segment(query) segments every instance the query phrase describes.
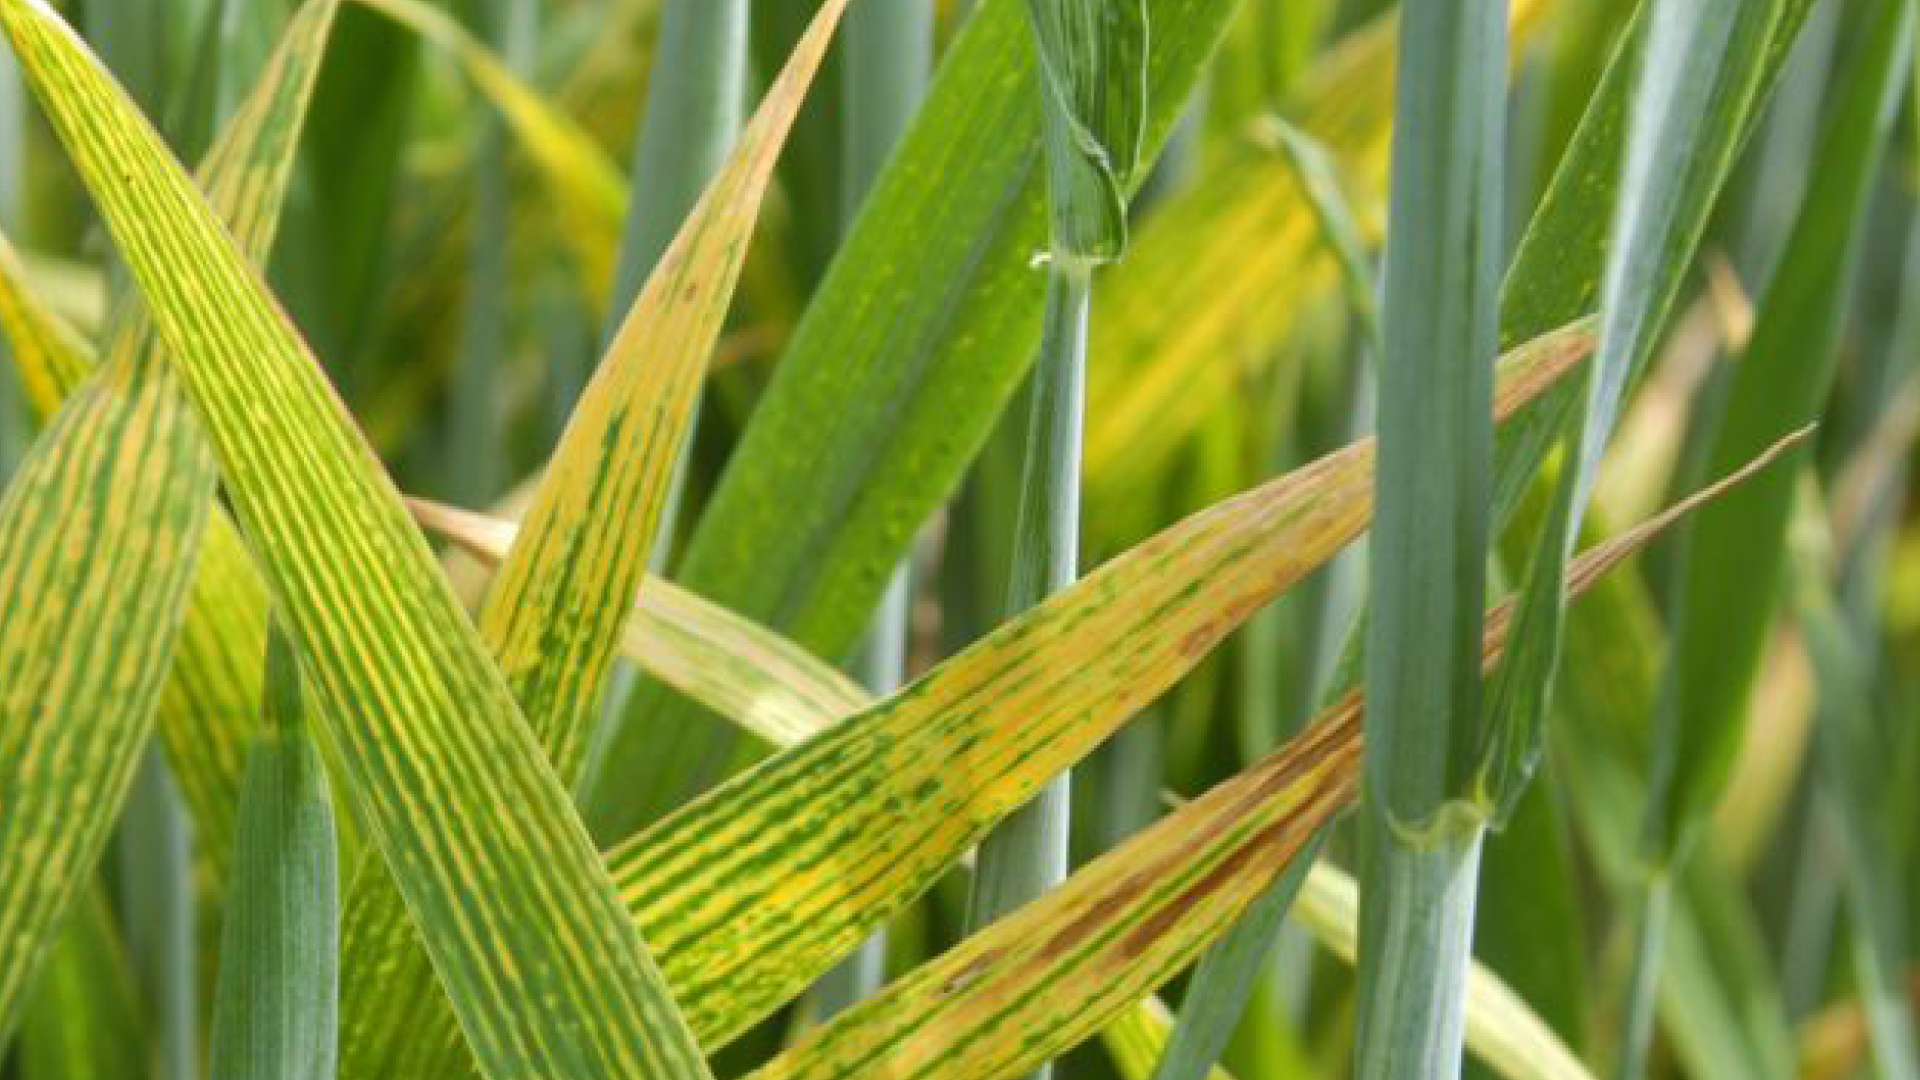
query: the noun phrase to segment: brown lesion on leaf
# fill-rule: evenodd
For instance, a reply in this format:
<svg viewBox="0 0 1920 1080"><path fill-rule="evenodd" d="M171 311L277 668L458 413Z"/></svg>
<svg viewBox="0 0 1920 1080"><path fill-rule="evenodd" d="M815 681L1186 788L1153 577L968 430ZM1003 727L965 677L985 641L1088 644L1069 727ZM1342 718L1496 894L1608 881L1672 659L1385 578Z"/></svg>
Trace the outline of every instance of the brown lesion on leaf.
<svg viewBox="0 0 1920 1080"><path fill-rule="evenodd" d="M974 984L1004 955L1005 949L990 949L969 961L953 974L942 981L938 992L944 996L950 996L961 993Z"/></svg>

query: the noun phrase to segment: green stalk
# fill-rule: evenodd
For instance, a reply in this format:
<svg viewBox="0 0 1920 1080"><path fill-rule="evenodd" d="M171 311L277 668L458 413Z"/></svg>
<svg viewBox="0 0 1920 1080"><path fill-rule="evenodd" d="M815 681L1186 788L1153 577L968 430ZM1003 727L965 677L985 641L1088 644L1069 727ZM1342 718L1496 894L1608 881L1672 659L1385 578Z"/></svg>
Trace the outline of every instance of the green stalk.
<svg viewBox="0 0 1920 1080"><path fill-rule="evenodd" d="M930 0L864 0L850 8L842 25L842 232L850 229L876 177L918 110L931 76L934 14ZM911 554L898 565L878 608L861 653L862 681L881 699L902 687L906 674L912 597ZM878 990L886 982L887 933L880 928L821 980L816 998L817 1014L823 1022Z"/></svg>
<svg viewBox="0 0 1920 1080"><path fill-rule="evenodd" d="M736 144L746 111L748 0L665 0L645 108L634 151L631 196L613 293L608 304L602 346L609 345L622 317L707 185Z"/></svg>
<svg viewBox="0 0 1920 1080"><path fill-rule="evenodd" d="M1094 265L1119 258L1126 244L1126 195L1141 156L1147 106L1147 9L1144 0L1029 0L1027 7L1040 60L1042 147L1047 167L1050 236L1049 277L1039 355L1022 392L1027 428L1006 609L1021 612L1077 578L1081 455L1087 339ZM1071 776L1063 771L981 844L967 918L968 929L980 929L1064 879L1069 859ZM1034 1075L1043 1080L1051 1071L1041 1067Z"/></svg>
<svg viewBox="0 0 1920 1080"><path fill-rule="evenodd" d="M488 115L476 156L468 270L460 328L460 358L451 393L451 429L446 460L448 497L465 505L484 505L498 494L509 467L503 452L502 393L513 304L509 262L512 198L507 162L509 136L499 115ZM480 36L497 50L510 68L524 73L533 43L535 6L523 0L487 0L479 6Z"/></svg>
<svg viewBox="0 0 1920 1080"><path fill-rule="evenodd" d="M158 1080L190 1080L199 1075L197 949L192 888L192 844L184 804L157 746L143 759L127 801L120 832L120 908L126 923L129 957L158 1041Z"/></svg>
<svg viewBox="0 0 1920 1080"><path fill-rule="evenodd" d="M1639 918L1634 929L1634 951L1620 1023L1614 1074L1618 1080L1641 1080L1651 1042L1663 960L1672 906L1672 881L1666 873L1657 873L1644 883L1639 896L1640 904Z"/></svg>
<svg viewBox="0 0 1920 1080"><path fill-rule="evenodd" d="M1057 257L1050 270L1041 352L1024 393L1027 431L1006 613L1019 614L1075 580L1077 573L1080 498L1079 477L1087 333L1091 294L1091 266ZM1071 775L1062 772L1025 807L1013 814L981 844L966 923L970 934L1024 905L1066 877L1070 831ZM1034 1075L1044 1079L1047 1068Z"/></svg>
<svg viewBox="0 0 1920 1080"><path fill-rule="evenodd" d="M1362 896L1356 1077L1361 1080L1457 1077L1464 1034L1463 991L1471 941L1484 815L1459 802L1480 733L1480 631L1486 578L1492 471L1491 379L1497 334L1506 27L1504 6L1413 0L1403 8L1384 295L1376 515L1369 551L1374 600L1366 645L1369 728L1362 801Z"/></svg>
<svg viewBox="0 0 1920 1080"><path fill-rule="evenodd" d="M842 204L843 232L849 229L876 177L918 111L932 75L934 16L932 0L861 0L848 9L841 32L843 133Z"/></svg>
<svg viewBox="0 0 1920 1080"><path fill-rule="evenodd" d="M248 756L237 822L233 881L223 934L211 1032L210 1080L331 1080L335 1072L338 995L338 889L337 852L329 791L316 745L302 718L296 661L283 636L270 637L267 659L266 725Z"/></svg>

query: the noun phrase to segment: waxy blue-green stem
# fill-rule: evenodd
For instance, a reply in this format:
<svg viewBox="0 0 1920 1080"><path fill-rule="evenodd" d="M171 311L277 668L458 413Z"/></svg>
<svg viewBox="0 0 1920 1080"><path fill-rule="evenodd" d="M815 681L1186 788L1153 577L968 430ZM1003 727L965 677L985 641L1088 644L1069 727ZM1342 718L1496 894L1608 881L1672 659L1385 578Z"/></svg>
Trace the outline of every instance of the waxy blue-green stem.
<svg viewBox="0 0 1920 1080"><path fill-rule="evenodd" d="M1025 412L1027 431L1007 613L1023 611L1077 578L1085 363L1092 274L1087 264L1055 262L1050 271L1041 353L1016 406ZM1008 817L981 845L966 922L972 932L1027 903L1065 878L1068 865L1072 777L1064 772L1049 782L1029 804ZM1037 1079L1050 1076L1050 1067L1035 1072Z"/></svg>
<svg viewBox="0 0 1920 1080"><path fill-rule="evenodd" d="M631 197L614 286L603 331L603 342L610 342L627 310L706 187L736 145L745 118L749 5L746 0L665 0L647 99L633 155Z"/></svg>
<svg viewBox="0 0 1920 1080"><path fill-rule="evenodd" d="M1492 371L1496 352L1506 55L1505 5L1411 0L1402 8L1388 235L1384 275L1376 515L1369 548L1373 603L1366 641L1368 736L1362 796L1362 896L1355 1068L1356 1080L1450 1080L1458 1075L1464 1034L1463 1003L1485 818L1462 800L1481 725L1480 653L1492 480Z"/></svg>
<svg viewBox="0 0 1920 1080"><path fill-rule="evenodd" d="M474 211L472 216L467 280L462 311L460 363L452 384L451 411L452 430L447 459L449 497L466 505L486 505L497 496L509 468L503 452L503 386L514 304L511 292L509 258L512 205L507 159L510 138L500 117L489 116L481 137L473 175ZM481 36L495 48L509 67L524 72L534 41L535 5L527 0L490 0L480 6Z"/></svg>

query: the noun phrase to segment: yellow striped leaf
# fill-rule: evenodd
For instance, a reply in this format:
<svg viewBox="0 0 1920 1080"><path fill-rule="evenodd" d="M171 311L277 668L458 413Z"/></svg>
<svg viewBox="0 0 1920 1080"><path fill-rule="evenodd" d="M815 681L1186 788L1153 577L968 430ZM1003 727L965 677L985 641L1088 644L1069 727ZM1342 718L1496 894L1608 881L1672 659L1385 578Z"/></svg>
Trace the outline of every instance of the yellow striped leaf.
<svg viewBox="0 0 1920 1080"><path fill-rule="evenodd" d="M260 700L259 656L265 644L266 591L229 517L217 509L207 526L184 625L160 704L159 731L194 820L196 832L217 878L227 861L240 773ZM272 246L307 106L337 8L337 0L311 0L295 15L254 90L208 155L199 173L203 188L250 259L261 263ZM0 237L0 317L16 340L32 344L15 359L36 407L49 416L93 368L94 360L83 344L46 318ZM114 318L109 358L156 347L149 321L138 313ZM196 430L194 438L202 458L210 454ZM8 316L19 311L18 325Z"/></svg>
<svg viewBox="0 0 1920 1080"><path fill-rule="evenodd" d="M647 577L619 640L622 654L675 689L747 729L773 747L786 748L873 704L871 695L843 673L789 639L658 577ZM505 560L520 527L510 521L416 498L408 500L415 516L425 527L454 541L484 563L496 567Z"/></svg>
<svg viewBox="0 0 1920 1080"><path fill-rule="evenodd" d="M165 681L177 640L223 655L234 643L224 631L214 640L181 634L184 612L213 502L214 463L141 316L131 309L114 320L117 332L102 371L67 401L0 499L0 612L0 670L7 673L0 723L0 925L0 1035L12 1025L24 983L55 938L67 906L95 864L126 793L165 683L169 712L177 712L185 680ZM283 51L235 126L228 154L260 144L287 158L332 10L330 0L311 6L295 48ZM34 398L44 407L61 400L85 371L85 354L43 319L52 332L28 337ZM246 209L233 224L242 238L269 233L276 206L241 197L241 189L274 184L274 169L224 168L224 197Z"/></svg>
<svg viewBox="0 0 1920 1080"><path fill-rule="evenodd" d="M41 298L29 280L27 269L11 242L0 234L0 325L11 345L11 357L21 385L34 412L43 419L52 417L61 403L95 367L96 359L92 346Z"/></svg>
<svg viewBox="0 0 1920 1080"><path fill-rule="evenodd" d="M0 1043L12 1030L28 980L59 934L68 907L91 876L131 783L172 653L213 492L214 475L165 372L150 350L125 354L73 397L28 453L0 500Z"/></svg>
<svg viewBox="0 0 1920 1080"><path fill-rule="evenodd" d="M99 206L150 307L219 459L222 476L315 692L318 735L399 884L483 1070L494 1077L699 1077L706 1068L556 777L384 472L290 323L158 137L75 35L42 0L0 0L0 16L37 94Z"/></svg>
<svg viewBox="0 0 1920 1080"><path fill-rule="evenodd" d="M839 1080L883 1074L893 1080L1008 1080L1069 1049L1110 1022L1190 963L1268 888L1314 833L1347 807L1358 791L1364 698L1354 689L1284 748L1157 822L1039 899L887 987L751 1074L754 1080ZM1571 1080L1590 1078L1545 1026L1524 1026L1515 1016L1532 1017L1523 1004L1481 980L1482 1021L1497 1017L1506 1027L1495 1063L1510 1075ZM1806 434L1802 431L1778 444L1741 470L1577 560L1568 573L1568 590L1579 594L1682 516L1755 475ZM1489 614L1482 641L1483 664L1496 661L1512 623L1511 601ZM1333 917L1350 925L1356 914L1349 908ZM1318 901L1339 903L1326 894L1324 875Z"/></svg>
<svg viewBox="0 0 1920 1080"><path fill-rule="evenodd" d="M640 585L710 354L719 336L775 163L830 42L847 0L832 0L820 9L724 168L719 172L630 308L534 491L524 526L480 609L479 631L553 768L566 785L576 778L633 597ZM344 937L343 1070L347 1076L430 1075L411 1055L440 1046L419 1039L413 1013L438 1009L426 956L404 944L405 911L377 875L361 872L349 899Z"/></svg>
<svg viewBox="0 0 1920 1080"><path fill-rule="evenodd" d="M878 925L925 890L995 824L1198 663L1218 641L1267 601L1329 558L1363 529L1370 514L1372 446L1364 442L1193 516L1114 560L882 703L754 767L614 849L607 857L624 898L657 954L691 1026L705 1045L718 1047L804 989ZM1506 416L1552 384L1591 349L1591 333L1583 322L1515 351L1503 366L1499 409ZM440 1061L416 1075L440 1075L448 1063ZM415 1038L427 1042L424 1016L414 1026Z"/></svg>

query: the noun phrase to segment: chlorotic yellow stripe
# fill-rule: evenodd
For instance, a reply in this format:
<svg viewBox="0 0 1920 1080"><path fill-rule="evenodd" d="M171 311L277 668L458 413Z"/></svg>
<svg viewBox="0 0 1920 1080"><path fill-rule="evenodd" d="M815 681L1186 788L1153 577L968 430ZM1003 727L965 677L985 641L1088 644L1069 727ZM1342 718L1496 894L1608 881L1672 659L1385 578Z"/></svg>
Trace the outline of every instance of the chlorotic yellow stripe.
<svg viewBox="0 0 1920 1080"><path fill-rule="evenodd" d="M706 1068L567 797L384 473L284 315L158 138L68 27L41 0L0 0L0 16L47 112L95 197L155 318L220 461L222 476L315 692L319 733L404 895L483 1070L492 1077L699 1077Z"/></svg>
<svg viewBox="0 0 1920 1080"><path fill-rule="evenodd" d="M7 681L0 716L0 969L0 1039L14 1020L21 988L57 935L63 914L100 855L160 701L175 747L192 747L182 762L211 762L225 739L196 740L187 727L215 716L249 680L223 678L247 640L230 632L246 625L244 609L234 620L183 620L213 501L214 462L142 319L122 313L104 367L81 389L93 358L57 324L38 315L9 249L0 252L0 313L22 349L23 374L38 408L59 411L0 500L0 673ZM334 4L320 0L307 9L226 143L225 167L212 171L218 195L238 208L237 232L262 250L274 213L250 193L272 182L277 159L280 184ZM223 564L202 568L197 594L232 600L231 569L245 560L228 530ZM183 767L210 843L224 839L205 811L228 814L228 800L209 799L200 771ZM268 156L265 169L251 167L255 147ZM181 674L166 682L170 661ZM257 668L257 654L239 668Z"/></svg>
<svg viewBox="0 0 1920 1080"><path fill-rule="evenodd" d="M218 881L229 854L233 812L244 753L259 707L260 657L265 639L266 590L229 518L217 509L208 525L175 658L160 704L159 731L191 812L198 840ZM199 176L211 202L225 217L238 243L256 263L263 260L273 241L304 116L337 7L337 0L309 0L293 19L255 87L202 165ZM37 305L9 249L0 242L0 317L16 342L29 341L33 347L15 351L16 362L36 408L49 416L95 366L90 352ZM109 358L155 347L150 322L130 309L110 321ZM210 454L196 433L202 458Z"/></svg>
<svg viewBox="0 0 1920 1080"><path fill-rule="evenodd" d="M1358 789L1364 700L1354 690L1292 742L1257 765L1169 815L1036 901L903 978L794 1046L752 1076L757 1080L840 1080L879 1075L901 1080L1008 1080L1063 1052L1117 1017L1188 964L1270 886L1312 834L1350 803ZM1680 517L1750 477L1807 434L1789 436L1744 469L1577 560L1566 585L1577 594ZM1575 1060L1542 1025L1529 1026L1508 1014L1505 1034L1532 1037L1533 1061L1517 1061L1516 1041L1483 1040L1481 1047L1513 1075L1585 1077ZM1512 624L1511 602L1489 615L1482 644L1483 665L1497 661ZM1494 1011L1512 1007L1482 981L1479 1002Z"/></svg>
<svg viewBox="0 0 1920 1080"><path fill-rule="evenodd" d="M718 174L629 310L534 490L526 521L480 611L478 631L562 783L574 781L635 591L639 589L708 360L721 331L777 157L825 55L846 0L823 4L744 134L737 152ZM441 1012L426 956L415 948L386 953L402 935L408 913L378 873L357 873L343 940L346 995L342 1012L343 1072L348 1076L419 1075L407 1056L422 1044L413 1017L419 1011ZM387 892L384 901L360 892Z"/></svg>
<svg viewBox="0 0 1920 1080"><path fill-rule="evenodd" d="M938 668L889 700L768 759L608 854L613 873L699 1039L717 1047L800 992L879 924L925 890L995 823L1197 664L1218 641L1278 593L1332 556L1367 523L1371 492L1371 445L1361 444L1202 512L1149 540ZM1505 416L1543 392L1592 348L1591 326L1582 322L1517 351L1504 363L1499 406ZM433 1052L407 1058L409 1075L442 1075L459 1065L449 1024L423 1009L409 1014L410 1045Z"/></svg>

